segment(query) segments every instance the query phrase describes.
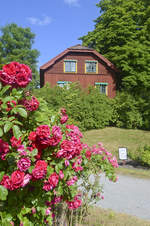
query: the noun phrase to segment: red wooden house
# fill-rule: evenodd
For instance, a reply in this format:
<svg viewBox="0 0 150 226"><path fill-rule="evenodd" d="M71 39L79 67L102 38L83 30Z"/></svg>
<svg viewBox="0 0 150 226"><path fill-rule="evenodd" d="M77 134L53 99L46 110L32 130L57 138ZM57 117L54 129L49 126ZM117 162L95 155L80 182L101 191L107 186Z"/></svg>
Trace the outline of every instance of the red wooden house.
<svg viewBox="0 0 150 226"><path fill-rule="evenodd" d="M67 84L73 82L80 82L81 86L85 88L91 85L98 88L100 92L105 94L112 98L116 96L116 74L117 70L113 64L103 56L93 49L79 45L68 48L67 49L49 61L40 67L40 84L41 88L47 81L53 86L57 85L62 87Z"/></svg>

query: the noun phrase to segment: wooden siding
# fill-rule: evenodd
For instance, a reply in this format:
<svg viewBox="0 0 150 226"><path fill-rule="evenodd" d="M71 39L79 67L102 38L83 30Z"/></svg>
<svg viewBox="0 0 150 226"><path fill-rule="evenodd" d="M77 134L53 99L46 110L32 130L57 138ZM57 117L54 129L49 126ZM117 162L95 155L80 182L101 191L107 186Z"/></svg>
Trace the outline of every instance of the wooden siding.
<svg viewBox="0 0 150 226"><path fill-rule="evenodd" d="M70 52L65 55L56 61L55 64L51 65L50 67L43 71L43 83L44 85L47 81L48 82L53 86L57 85L58 80L59 81L65 81L76 82L76 81L80 82L81 86L84 88L88 87L90 85L94 86L96 81L97 82L101 82L108 83L108 96L112 98L115 97L116 93L116 86L115 73L100 59L95 55L93 53L89 53L83 52L84 53L78 52ZM72 60L70 59L78 61L77 62L77 73L64 73L64 60ZM85 61L87 60L91 61L93 60L98 62L98 74L94 73L85 73Z"/></svg>

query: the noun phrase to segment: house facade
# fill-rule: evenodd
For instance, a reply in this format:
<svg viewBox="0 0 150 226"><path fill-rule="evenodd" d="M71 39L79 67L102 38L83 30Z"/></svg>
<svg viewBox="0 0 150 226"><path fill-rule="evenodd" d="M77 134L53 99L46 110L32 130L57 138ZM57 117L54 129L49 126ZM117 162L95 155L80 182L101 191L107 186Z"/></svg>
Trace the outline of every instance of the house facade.
<svg viewBox="0 0 150 226"><path fill-rule="evenodd" d="M67 49L49 61L40 67L40 87L43 87L47 82L54 86L59 85L57 86L63 87L68 84L74 82L79 82L82 88L87 88L90 84L98 89L100 93L104 93L111 98L115 97L116 93L116 74L117 70L113 64L103 56L93 49L79 45L67 48Z"/></svg>

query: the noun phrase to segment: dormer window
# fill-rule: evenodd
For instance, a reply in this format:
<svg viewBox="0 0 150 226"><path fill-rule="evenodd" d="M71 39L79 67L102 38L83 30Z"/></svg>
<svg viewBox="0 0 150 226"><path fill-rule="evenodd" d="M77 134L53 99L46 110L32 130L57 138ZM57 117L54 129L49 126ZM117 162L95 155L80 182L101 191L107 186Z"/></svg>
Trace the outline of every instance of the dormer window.
<svg viewBox="0 0 150 226"><path fill-rule="evenodd" d="M97 61L87 61L89 60L85 61L85 73L98 73L98 65Z"/></svg>
<svg viewBox="0 0 150 226"><path fill-rule="evenodd" d="M67 72L70 73L68 72L75 73L77 72L77 61L75 60L64 60L64 72Z"/></svg>

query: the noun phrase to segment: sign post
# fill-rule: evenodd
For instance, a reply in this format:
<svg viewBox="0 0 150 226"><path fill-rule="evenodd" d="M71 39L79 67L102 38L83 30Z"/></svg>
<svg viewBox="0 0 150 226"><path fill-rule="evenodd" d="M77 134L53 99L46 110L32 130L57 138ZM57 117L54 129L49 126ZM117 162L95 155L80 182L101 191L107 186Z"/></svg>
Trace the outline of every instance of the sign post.
<svg viewBox="0 0 150 226"><path fill-rule="evenodd" d="M127 148L125 147L119 147L119 159L123 161L123 165L125 165L127 158Z"/></svg>

